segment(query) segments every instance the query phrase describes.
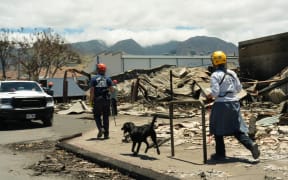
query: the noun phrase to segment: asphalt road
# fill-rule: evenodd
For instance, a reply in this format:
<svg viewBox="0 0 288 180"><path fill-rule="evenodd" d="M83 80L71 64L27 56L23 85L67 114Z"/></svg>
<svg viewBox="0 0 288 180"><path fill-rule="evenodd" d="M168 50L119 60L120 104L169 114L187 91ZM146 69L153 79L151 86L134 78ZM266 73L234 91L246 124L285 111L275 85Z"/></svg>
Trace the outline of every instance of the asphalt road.
<svg viewBox="0 0 288 180"><path fill-rule="evenodd" d="M24 123L12 122L7 124L6 127L0 129L0 179L19 180L49 180L62 180L67 179L67 177L51 176L47 177L43 176L29 176L34 173L25 167L37 162L41 159L43 154L39 153L29 152L19 152L15 153L6 147L7 144L30 141L41 140L55 140L78 133L84 132L90 129L95 128L95 122L91 120L92 114L70 115L60 115L54 114L54 123L52 127L43 127L41 121L36 121L28 123Z"/></svg>

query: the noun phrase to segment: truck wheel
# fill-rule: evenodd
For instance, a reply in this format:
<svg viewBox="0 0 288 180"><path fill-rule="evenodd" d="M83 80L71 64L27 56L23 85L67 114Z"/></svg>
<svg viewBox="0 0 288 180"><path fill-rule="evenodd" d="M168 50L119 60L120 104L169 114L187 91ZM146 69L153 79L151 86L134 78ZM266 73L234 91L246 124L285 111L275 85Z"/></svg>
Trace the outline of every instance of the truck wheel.
<svg viewBox="0 0 288 180"><path fill-rule="evenodd" d="M43 119L42 120L44 126L47 127L51 127L53 124L53 115L49 115Z"/></svg>

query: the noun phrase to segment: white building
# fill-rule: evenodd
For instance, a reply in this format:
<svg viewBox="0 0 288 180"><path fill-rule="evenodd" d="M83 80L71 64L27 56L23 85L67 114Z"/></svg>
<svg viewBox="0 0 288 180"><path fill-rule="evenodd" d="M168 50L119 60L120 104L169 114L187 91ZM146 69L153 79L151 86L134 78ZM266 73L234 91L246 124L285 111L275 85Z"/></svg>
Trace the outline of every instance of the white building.
<svg viewBox="0 0 288 180"><path fill-rule="evenodd" d="M109 52L109 53L104 52L97 55L93 61L86 67L84 71L90 73L95 72L97 63L103 63L107 65L107 75L111 76L119 74L129 70L138 69L149 69L157 67L164 65L174 65L178 67L192 67L207 66L211 65L210 56L180 56L158 55L130 55L119 52L113 53ZM238 56L227 56L227 63L233 63L237 68L239 65L238 60Z"/></svg>

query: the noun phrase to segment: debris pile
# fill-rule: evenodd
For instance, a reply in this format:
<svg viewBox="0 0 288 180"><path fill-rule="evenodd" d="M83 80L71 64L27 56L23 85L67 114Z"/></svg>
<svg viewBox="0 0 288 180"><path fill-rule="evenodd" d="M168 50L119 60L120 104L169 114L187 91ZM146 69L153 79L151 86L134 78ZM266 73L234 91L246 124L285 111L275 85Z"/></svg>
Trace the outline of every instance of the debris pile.
<svg viewBox="0 0 288 180"><path fill-rule="evenodd" d="M129 80L118 84L119 93L118 94L118 98L120 103L119 107L120 114L137 115L149 115L153 113L157 113L162 115L168 117L168 105L170 100L179 100L188 98L196 100L200 98L200 88L204 90L204 93L209 90L210 73L207 69L200 67L188 68L178 68L175 67L171 68L164 68L160 71L147 74L143 74L139 75L136 79ZM175 107L174 116L177 117L191 117L197 113L197 109L195 113L195 108L191 108L191 106L182 105L182 106Z"/></svg>
<svg viewBox="0 0 288 180"><path fill-rule="evenodd" d="M16 143L6 145L15 152L31 152L35 153L40 152L45 152L44 159L36 163L31 165L26 168L34 170L33 176L40 176L44 174L56 174L62 176L70 176L71 179L114 179L125 180L134 179L127 176L123 175L116 171L106 168L101 167L98 165L81 158L73 154L57 148L55 146L57 142L53 141L34 141L36 142Z"/></svg>
<svg viewBox="0 0 288 180"><path fill-rule="evenodd" d="M190 99L199 100L204 103L206 107L206 131L208 136L209 128L209 108L211 105L206 99L205 94L209 93L210 83L210 71L203 67L166 67L144 74L138 74L134 72L135 79L131 78L123 81L117 84L118 90L118 106L119 114L142 116L149 116L157 113L160 117L169 118L169 102L172 100L181 100ZM266 158L287 158L284 152L287 151L288 143L287 139L288 113L287 97L288 87L288 67L267 81L259 81L251 80L242 82L244 90L238 94L242 105L241 111L244 119L249 126L249 135L260 144L263 149L267 154ZM185 121L174 124L176 140L175 144L192 143L192 146L187 148L201 148L201 131L202 127L200 122ZM173 118L189 118L194 117L200 119L202 114L200 109L190 104L174 105ZM160 138L169 138L170 125L158 123L157 133ZM91 112L91 108L87 107L84 102L77 102L79 109L83 108L83 112ZM239 146L239 143L233 138L227 137L225 140L233 146ZM214 144L213 137L209 143ZM74 110L78 113L82 112ZM273 156L277 154L278 157Z"/></svg>
<svg viewBox="0 0 288 180"><path fill-rule="evenodd" d="M163 116L169 118L169 101L174 100L190 99L201 100L207 108L211 105L206 100L205 94L209 93L210 83L210 72L205 68L197 67L187 68L165 68L160 71L148 74L141 74L136 78L118 84L119 94L119 114L136 115L148 116L155 113ZM261 158L266 159L287 159L288 141L288 108L287 104L288 82L288 68L286 68L275 76L268 80L263 82L251 80L243 83L243 90L239 95L242 106L241 111L244 119L249 127L249 136L260 144L262 153ZM202 127L200 122L190 121L178 123L175 120L174 129L175 141L175 145L186 143L193 144L187 149L201 148L201 131ZM174 107L173 118L185 118L196 117L200 120L201 114L201 110L188 104ZM169 124L158 123L157 132L158 137L166 139L170 137L170 129ZM231 146L240 146L237 140L232 137L226 137L225 140ZM209 109L207 109L206 118L207 137L209 130L209 123L207 119L209 119ZM210 138L209 144L214 145L214 139ZM245 154L242 156L250 156L249 152Z"/></svg>

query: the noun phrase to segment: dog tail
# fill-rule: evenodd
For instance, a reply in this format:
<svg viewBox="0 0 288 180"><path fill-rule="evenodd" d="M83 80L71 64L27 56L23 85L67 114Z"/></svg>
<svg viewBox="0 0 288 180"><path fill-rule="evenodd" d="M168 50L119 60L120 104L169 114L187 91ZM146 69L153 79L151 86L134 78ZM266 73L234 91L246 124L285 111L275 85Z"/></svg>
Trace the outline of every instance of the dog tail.
<svg viewBox="0 0 288 180"><path fill-rule="evenodd" d="M154 115L153 118L153 119L150 126L152 128L154 128L154 123L155 125L156 120L158 117L158 115Z"/></svg>

